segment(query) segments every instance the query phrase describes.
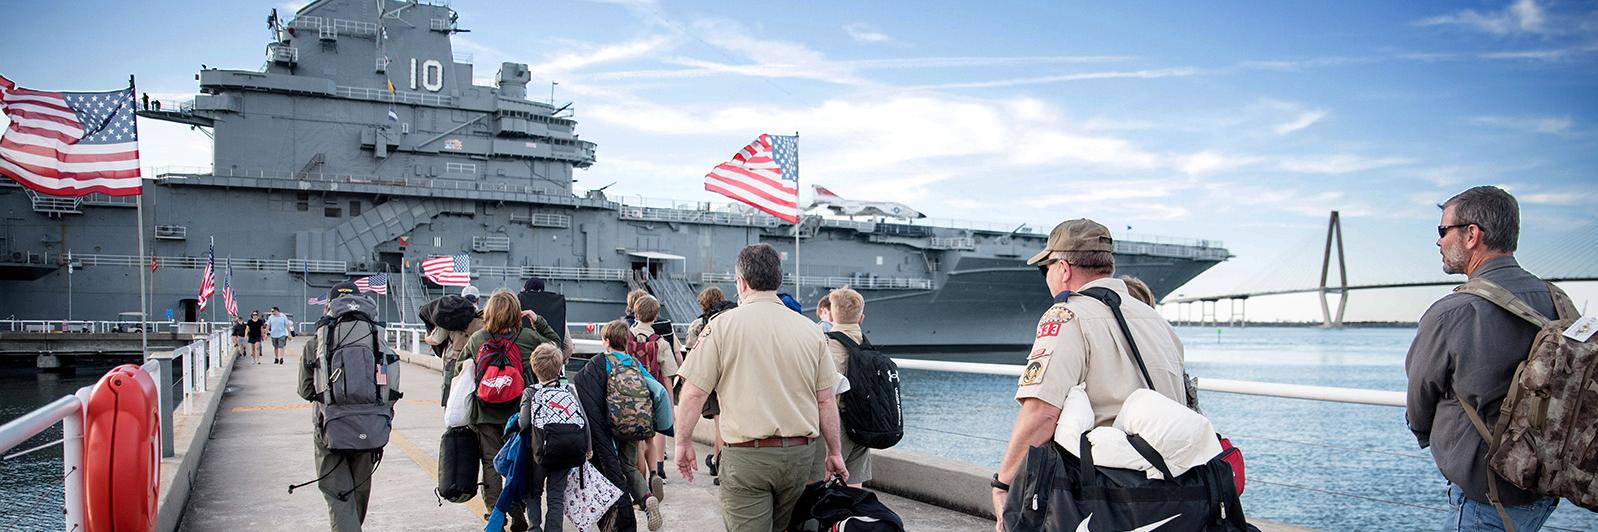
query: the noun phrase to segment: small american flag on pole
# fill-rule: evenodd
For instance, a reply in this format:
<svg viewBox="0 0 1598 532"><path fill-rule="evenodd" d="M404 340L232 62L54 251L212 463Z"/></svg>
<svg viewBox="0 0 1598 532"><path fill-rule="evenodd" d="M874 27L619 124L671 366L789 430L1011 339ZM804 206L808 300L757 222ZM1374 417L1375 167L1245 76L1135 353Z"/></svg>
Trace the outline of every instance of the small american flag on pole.
<svg viewBox="0 0 1598 532"><path fill-rule="evenodd" d="M238 317L238 308L231 282L232 277L231 258L227 260L226 270L223 279L223 283L222 294L226 311L229 316Z"/></svg>
<svg viewBox="0 0 1598 532"><path fill-rule="evenodd" d="M719 165L705 176L705 189L731 198L791 223L799 222L797 136L788 136L763 134L734 155L732 160Z"/></svg>
<svg viewBox="0 0 1598 532"><path fill-rule="evenodd" d="M360 292L373 292L386 295L388 292L388 277L385 272L374 275L360 278L354 282Z"/></svg>
<svg viewBox="0 0 1598 532"><path fill-rule="evenodd" d="M198 309L203 312L207 306L208 300L215 292L214 265L214 238L213 238L208 249L207 256L207 262L202 274L202 280L198 300Z"/></svg>
<svg viewBox="0 0 1598 532"><path fill-rule="evenodd" d="M465 254L450 256L438 256L427 259L422 263L423 276L435 283L442 286L470 286L470 279L469 256Z"/></svg>
<svg viewBox="0 0 1598 532"><path fill-rule="evenodd" d="M48 92L18 87L4 76L0 76L0 104L11 124L0 138L0 174L39 193L62 196L79 196L95 192L118 197L141 194L141 184L133 88L106 92Z"/></svg>

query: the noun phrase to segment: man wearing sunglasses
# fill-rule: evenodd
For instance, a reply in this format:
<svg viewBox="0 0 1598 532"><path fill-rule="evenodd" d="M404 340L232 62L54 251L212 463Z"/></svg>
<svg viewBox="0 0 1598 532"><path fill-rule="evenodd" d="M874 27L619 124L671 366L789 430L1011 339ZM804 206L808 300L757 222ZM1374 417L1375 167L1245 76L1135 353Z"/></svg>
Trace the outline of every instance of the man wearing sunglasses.
<svg viewBox="0 0 1598 532"><path fill-rule="evenodd" d="M1009 486L1022 466L1028 448L1051 440L1067 394L1075 385L1084 384L1097 426L1112 425L1126 397L1152 380L1154 390L1181 404L1187 404L1183 375L1183 349L1174 329L1151 307L1130 295L1125 282L1114 277L1113 239L1107 227L1086 218L1064 221L1051 231L1045 248L1026 263L1039 269L1054 304L1046 310L1035 329L1034 345L1027 355L1015 398L1022 404L1003 458L992 483L995 515L1002 516ZM1111 308L1098 300L1077 293L1096 288L1107 289L1120 300L1119 306L1147 369L1147 380L1130 353L1122 351L1121 331ZM1001 517L995 529L1003 529Z"/></svg>
<svg viewBox="0 0 1598 532"><path fill-rule="evenodd" d="M1405 363L1408 376L1407 421L1421 448L1430 448L1437 466L1449 484L1448 496L1452 512L1443 518L1448 530L1502 530L1508 520L1517 531L1538 530L1553 510L1557 499L1522 490L1491 473L1484 458L1488 447L1460 403L1461 399L1479 413L1486 427L1494 427L1518 364L1525 360L1537 330L1527 322L1483 298L1457 291L1438 300L1423 315ZM1512 254L1517 249L1519 213L1517 201L1508 193L1496 187L1482 186L1466 190L1443 203L1437 242L1445 273L1490 280L1544 316L1556 316L1551 286L1520 267ZM1494 508L1494 495L1503 508Z"/></svg>

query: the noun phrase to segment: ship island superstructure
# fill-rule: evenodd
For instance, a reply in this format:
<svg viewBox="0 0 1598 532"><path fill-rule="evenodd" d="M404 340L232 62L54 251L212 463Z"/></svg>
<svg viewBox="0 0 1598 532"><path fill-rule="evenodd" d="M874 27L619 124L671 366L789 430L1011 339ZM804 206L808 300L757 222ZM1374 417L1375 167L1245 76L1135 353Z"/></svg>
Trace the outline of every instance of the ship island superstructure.
<svg viewBox="0 0 1598 532"><path fill-rule="evenodd" d="M392 278L381 318L415 322L415 306L446 291L416 275L420 259L466 253L478 288L516 288L535 274L568 297L570 322L603 321L620 316L626 291L642 287L661 297L668 318L685 323L699 314L693 295L705 285L733 291L733 260L740 247L766 241L792 259L796 240L802 242L802 277L793 276L795 260L786 260L789 290L809 305L831 288L847 284L867 296L867 331L875 344L897 348L960 349L1028 343L1035 318L1051 303L1036 273L1023 259L1044 246L1046 228L992 223L957 223L809 215L795 225L741 206L692 201L613 199L600 190L574 195L574 171L597 163L596 145L578 136L571 106L528 99L529 67L511 61L498 66L494 86L475 85L472 59L453 52L451 37L460 30L458 14L447 6L404 1L318 0L286 19L270 16L265 63L259 70L204 69L198 73L199 93L192 100L139 111L139 116L201 127L215 138L210 169L164 169L146 178L143 199L146 255L137 254L135 202L129 197L52 197L7 184L0 191L7 218L0 240L0 316L31 319L66 317L70 291L76 319L107 319L139 308L139 268L148 268L152 320L213 320L221 311L197 312L195 300L207 247L215 238L218 269L230 265L242 312L276 306L292 314L319 312L303 302L340 280L386 272ZM1117 272L1138 276L1162 296L1230 255L1218 241L1144 238L1116 241ZM69 249L77 267L68 284L62 264Z"/></svg>

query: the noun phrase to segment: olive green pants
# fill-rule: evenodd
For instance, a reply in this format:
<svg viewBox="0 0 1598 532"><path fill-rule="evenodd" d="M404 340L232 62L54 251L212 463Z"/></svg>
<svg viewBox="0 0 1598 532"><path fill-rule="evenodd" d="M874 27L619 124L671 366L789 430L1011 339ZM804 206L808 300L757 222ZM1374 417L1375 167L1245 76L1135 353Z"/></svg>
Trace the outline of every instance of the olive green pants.
<svg viewBox="0 0 1598 532"><path fill-rule="evenodd" d="M367 512L371 488L371 480L380 451L335 454L320 443L313 440L317 475L322 478L317 484L327 503L331 531L336 532L360 532Z"/></svg>
<svg viewBox="0 0 1598 532"><path fill-rule="evenodd" d="M723 446L720 469L720 499L725 527L730 532L771 532L785 529L806 484L811 481L810 476L816 446L825 446L818 440L806 446L782 448L748 448Z"/></svg>

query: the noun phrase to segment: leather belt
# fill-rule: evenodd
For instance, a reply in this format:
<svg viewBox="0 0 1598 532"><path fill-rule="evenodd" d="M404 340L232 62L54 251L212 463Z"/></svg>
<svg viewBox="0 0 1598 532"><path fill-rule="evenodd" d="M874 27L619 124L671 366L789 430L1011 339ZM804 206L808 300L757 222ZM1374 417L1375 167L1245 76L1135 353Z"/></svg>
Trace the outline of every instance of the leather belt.
<svg viewBox="0 0 1598 532"><path fill-rule="evenodd" d="M816 438L808 437L771 437L736 443L727 443L726 445L733 447L748 448L781 448L805 446L813 442Z"/></svg>

